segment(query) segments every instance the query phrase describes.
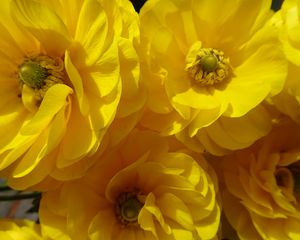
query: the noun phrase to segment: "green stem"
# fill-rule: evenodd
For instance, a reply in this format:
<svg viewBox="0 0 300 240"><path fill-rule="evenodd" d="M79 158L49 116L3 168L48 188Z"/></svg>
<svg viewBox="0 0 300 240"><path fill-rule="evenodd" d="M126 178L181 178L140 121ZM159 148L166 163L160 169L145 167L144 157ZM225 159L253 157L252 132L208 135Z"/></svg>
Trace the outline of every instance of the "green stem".
<svg viewBox="0 0 300 240"><path fill-rule="evenodd" d="M40 196L40 193L36 192L35 193L25 194L16 195L10 196L0 196L0 201L12 201L17 200L30 199L35 198Z"/></svg>

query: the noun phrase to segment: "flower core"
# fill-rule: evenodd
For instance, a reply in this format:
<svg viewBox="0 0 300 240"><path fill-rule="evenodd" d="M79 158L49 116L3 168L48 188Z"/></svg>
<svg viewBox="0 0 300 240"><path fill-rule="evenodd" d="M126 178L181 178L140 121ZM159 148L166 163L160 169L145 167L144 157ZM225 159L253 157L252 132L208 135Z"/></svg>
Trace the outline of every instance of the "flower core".
<svg viewBox="0 0 300 240"><path fill-rule="evenodd" d="M294 194L300 194L300 167L293 164L291 166L285 167L281 167L276 170L275 174L276 182L278 186L285 189L285 193L286 191L293 195Z"/></svg>
<svg viewBox="0 0 300 240"><path fill-rule="evenodd" d="M24 84L34 90L36 99L41 100L44 96L46 91L53 85L59 83L63 83L65 77L64 72L64 64L62 60L58 58L56 59L51 58L45 55L37 55L39 56L29 58L24 61L19 67L19 71L18 73L21 84L22 87Z"/></svg>
<svg viewBox="0 0 300 240"><path fill-rule="evenodd" d="M140 197L136 192L124 192L119 195L117 199L116 208L116 214L121 224L126 225L135 225L137 222L139 213L144 204L144 203L141 202Z"/></svg>
<svg viewBox="0 0 300 240"><path fill-rule="evenodd" d="M202 48L198 44L194 44L191 48L187 56L186 61L186 65L185 69L193 80L199 84L203 86L210 86L221 82L225 80L230 75L231 69L228 57L225 57L224 52L213 48Z"/></svg>

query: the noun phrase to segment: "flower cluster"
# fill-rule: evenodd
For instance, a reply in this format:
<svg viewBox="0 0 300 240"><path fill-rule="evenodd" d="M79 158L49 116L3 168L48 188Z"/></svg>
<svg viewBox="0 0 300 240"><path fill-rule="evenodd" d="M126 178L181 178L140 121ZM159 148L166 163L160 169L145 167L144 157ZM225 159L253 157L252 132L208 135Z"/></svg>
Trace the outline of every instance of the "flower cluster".
<svg viewBox="0 0 300 240"><path fill-rule="evenodd" d="M25 220L1 219L0 224L0 238L12 240L34 239L57 240L183 240L248 239L300 239L300 85L298 81L300 74L300 0L285 0L279 12L271 10L271 0L148 0L138 15L129 0L2 0L0 12L0 124L0 178L5 179L8 188L20 191L37 191L42 193L38 206L38 224Z"/></svg>

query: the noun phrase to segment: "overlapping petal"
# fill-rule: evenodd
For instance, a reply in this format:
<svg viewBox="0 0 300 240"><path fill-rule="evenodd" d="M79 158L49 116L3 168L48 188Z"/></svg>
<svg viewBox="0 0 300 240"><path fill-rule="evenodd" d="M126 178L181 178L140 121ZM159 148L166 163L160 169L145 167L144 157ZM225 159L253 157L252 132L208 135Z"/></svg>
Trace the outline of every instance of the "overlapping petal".
<svg viewBox="0 0 300 240"><path fill-rule="evenodd" d="M41 240L45 239L42 234L41 231L40 226L32 221L26 220L1 219L0 224L0 235L1 239L10 240ZM70 239L66 236L58 238L62 240L66 240ZM51 237L52 238L46 238L50 240L52 239L56 239Z"/></svg>
<svg viewBox="0 0 300 240"><path fill-rule="evenodd" d="M177 0L159 1L153 0L146 3L141 12L141 33L145 38L150 60L148 67L143 73L147 76L145 80L149 90L149 101L147 105L149 110L142 120L142 124L147 127L160 132L164 135L184 135L184 141L201 133L221 118L225 118L235 124L237 118L247 117L248 113L269 97L277 94L282 90L287 74L287 63L279 43L277 35L277 29L266 24L272 15L270 8L270 1L256 1L255 6L250 7L246 1L228 1L224 3L220 1L183 1ZM196 81L194 73L189 70L187 63L203 50L212 48L216 51L222 51L222 56L228 57L229 61L228 67L230 73L221 83L208 85L203 85ZM242 145L236 144L228 147L222 138L212 139L212 144L216 144L225 149L239 149ZM248 146L261 137L268 133L272 125L264 124L265 130L248 141ZM158 98L163 108L155 104L154 96ZM258 133L257 125L252 126ZM162 121L158 119L167 119L170 121ZM212 152L210 147L205 150ZM151 115L151 121L147 120Z"/></svg>
<svg viewBox="0 0 300 240"><path fill-rule="evenodd" d="M1 126L12 130L1 139L0 154L0 161L2 176L7 178L10 185L21 190L38 184L39 188L46 189L57 180L65 180L82 176L92 163L83 161L84 157L92 154L105 146L117 144L136 124L145 101L145 92L141 84L138 47L139 43L139 32L138 17L130 3L126 1L98 1L94 0L69 2L65 1L40 1L6 0L2 10L0 45L6 51L1 51L1 101ZM20 73L28 61L35 62L47 70L47 86L33 88L26 84L26 76ZM122 132L118 131L121 125L126 125ZM45 181L44 185L39 183Z"/></svg>
<svg viewBox="0 0 300 240"><path fill-rule="evenodd" d="M297 1L289 0L284 2L282 8L272 19L271 23L278 28L278 34L281 41L282 47L286 57L289 61L288 72L287 80L282 91L276 96L272 98L270 102L276 106L282 113L287 115L291 117L296 122L300 123L299 118L300 106L299 101L300 91L298 82L298 78L300 71L300 64L299 60L300 52L300 36L299 38L300 22L299 17L300 15L299 4Z"/></svg>
<svg viewBox="0 0 300 240"><path fill-rule="evenodd" d="M174 239L213 239L216 235L219 227L220 213L220 208L216 199L217 187L212 169L201 156L196 160L185 153L179 152L169 152L167 138L163 139L153 133L134 130L126 140L113 151L106 152L96 165L90 169L82 179L64 183L61 187L56 190L45 193L42 199L40 211L41 222L45 229L54 227L59 219L63 220L61 228L68 231L73 239L100 239L104 236L108 239L139 239L138 236L144 236L143 239ZM134 223L125 223L117 209L120 203L122 194L131 194L140 194L140 200L143 205Z"/></svg>
<svg viewBox="0 0 300 240"><path fill-rule="evenodd" d="M237 232L241 239L298 239L300 230L293 227L299 223L299 196L298 187L299 147L299 126L289 120L285 120L278 125L267 137L263 138L254 145L248 149L239 151L227 157L223 164L226 187L224 195L224 210L230 222ZM232 205L238 205L233 209Z"/></svg>

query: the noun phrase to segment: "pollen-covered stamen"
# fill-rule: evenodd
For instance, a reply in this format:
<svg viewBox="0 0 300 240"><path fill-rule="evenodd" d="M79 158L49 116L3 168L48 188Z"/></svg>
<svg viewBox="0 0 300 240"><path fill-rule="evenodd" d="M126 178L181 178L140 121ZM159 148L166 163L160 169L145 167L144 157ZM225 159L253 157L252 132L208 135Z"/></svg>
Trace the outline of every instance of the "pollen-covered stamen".
<svg viewBox="0 0 300 240"><path fill-rule="evenodd" d="M194 81L201 86L211 86L217 83L223 82L224 80L228 78L231 72L231 68L228 57L225 57L223 52L219 50L211 48L202 48L200 42L196 42L191 48L186 58L186 65L185 69Z"/></svg>
<svg viewBox="0 0 300 240"><path fill-rule="evenodd" d="M117 199L116 206L116 214L121 224L126 225L136 225L137 223L139 213L144 204L141 199L142 197L135 191L131 192L125 192L120 194Z"/></svg>
<svg viewBox="0 0 300 240"><path fill-rule="evenodd" d="M40 55L26 59L25 59L23 63L19 66L19 70L18 74L22 88L24 84L34 90L36 100L41 100L44 96L47 90L53 85L59 83L63 83L65 75L64 74L64 64L62 60L58 58L54 59L48 56L44 55Z"/></svg>

